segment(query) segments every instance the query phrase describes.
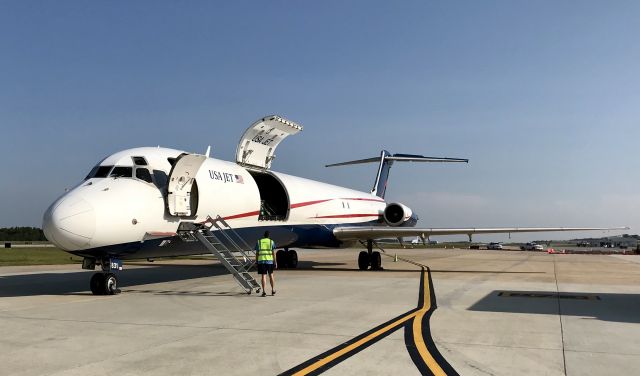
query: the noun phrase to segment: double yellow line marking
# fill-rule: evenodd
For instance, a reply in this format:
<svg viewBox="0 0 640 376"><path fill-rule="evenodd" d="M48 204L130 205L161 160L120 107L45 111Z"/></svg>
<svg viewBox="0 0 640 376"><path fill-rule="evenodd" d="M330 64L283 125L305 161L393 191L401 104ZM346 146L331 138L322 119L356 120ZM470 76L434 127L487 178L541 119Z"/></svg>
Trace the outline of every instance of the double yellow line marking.
<svg viewBox="0 0 640 376"><path fill-rule="evenodd" d="M423 296L423 305L416 313L412 326L414 342L419 353L429 369L434 375L441 375L446 376L446 373L434 358L427 348L423 335L423 329L422 325L424 316L427 312L431 310L431 293L430 276L424 273L430 273L423 268L422 273L423 284L422 288Z"/></svg>
<svg viewBox="0 0 640 376"><path fill-rule="evenodd" d="M416 316L416 312L405 316L384 327L346 347L327 356L321 359L301 370L292 374L295 376L307 375L310 373L317 370L323 366L344 355L364 345L383 334L395 328Z"/></svg>
<svg viewBox="0 0 640 376"><path fill-rule="evenodd" d="M369 346L401 327L412 319L412 332L414 345L419 355L431 374L441 376L447 374L431 352L428 347L436 348L428 335L429 347L423 336L423 317L432 311L432 290L428 268L422 267L422 274L421 297L422 303L418 308L408 312L370 332L365 333L355 338L353 342L349 341L335 348L281 374L299 376L320 373ZM443 361L442 357L438 354L439 358Z"/></svg>

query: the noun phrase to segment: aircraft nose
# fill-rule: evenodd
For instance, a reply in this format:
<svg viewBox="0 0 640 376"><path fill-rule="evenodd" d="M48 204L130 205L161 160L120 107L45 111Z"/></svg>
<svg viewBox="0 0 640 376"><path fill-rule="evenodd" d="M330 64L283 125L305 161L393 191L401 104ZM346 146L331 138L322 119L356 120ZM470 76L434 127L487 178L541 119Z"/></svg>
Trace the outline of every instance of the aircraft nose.
<svg viewBox="0 0 640 376"><path fill-rule="evenodd" d="M96 224L96 218L93 206L81 197L72 197L64 197L53 204L45 213L43 220L43 230L47 239L59 247L65 250L74 250L85 249L89 247L89 243L94 235Z"/></svg>

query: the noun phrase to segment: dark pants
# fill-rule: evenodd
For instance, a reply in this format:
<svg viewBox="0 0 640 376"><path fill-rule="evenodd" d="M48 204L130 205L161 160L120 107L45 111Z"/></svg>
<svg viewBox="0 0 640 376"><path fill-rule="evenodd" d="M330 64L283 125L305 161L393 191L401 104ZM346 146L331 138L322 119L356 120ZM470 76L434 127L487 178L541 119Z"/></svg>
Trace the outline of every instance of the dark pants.
<svg viewBox="0 0 640 376"><path fill-rule="evenodd" d="M267 274L272 274L274 270L274 264L263 264L259 263L257 264L258 274L262 275Z"/></svg>

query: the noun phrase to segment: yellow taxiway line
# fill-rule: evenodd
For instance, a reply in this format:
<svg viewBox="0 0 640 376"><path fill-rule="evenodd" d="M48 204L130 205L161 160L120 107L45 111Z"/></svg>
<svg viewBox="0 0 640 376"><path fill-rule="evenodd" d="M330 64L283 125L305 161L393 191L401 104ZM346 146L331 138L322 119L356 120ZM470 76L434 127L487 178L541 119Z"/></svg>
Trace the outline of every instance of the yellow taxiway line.
<svg viewBox="0 0 640 376"><path fill-rule="evenodd" d="M423 283L421 287L422 294L422 305L416 309L408 312L377 330L344 347L338 346L335 350L318 359L305 367L292 373L286 372L282 374L287 375L293 375L298 376L307 375L319 371L318 373L323 372L322 367L343 357L345 359L349 357L349 353L355 354L357 350L375 340L381 336L389 333L397 329L410 320L413 320L412 325L413 340L418 353L428 368L431 373L438 376L447 374L434 357L429 350L423 336L423 318L432 308L431 296L432 294L432 287L430 283L430 271L422 265L422 278Z"/></svg>

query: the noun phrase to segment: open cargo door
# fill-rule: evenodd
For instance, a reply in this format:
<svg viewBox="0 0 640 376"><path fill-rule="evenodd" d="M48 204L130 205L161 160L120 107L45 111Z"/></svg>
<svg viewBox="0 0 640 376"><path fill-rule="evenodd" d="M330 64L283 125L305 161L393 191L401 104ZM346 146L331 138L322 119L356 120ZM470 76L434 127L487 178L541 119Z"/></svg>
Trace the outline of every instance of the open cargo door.
<svg viewBox="0 0 640 376"><path fill-rule="evenodd" d="M260 119L248 128L243 135L238 146L236 156L236 162L241 165L249 167L256 167L262 169L270 169L272 161L275 157L274 153L276 148L284 138L302 131L303 127L293 122L278 116L274 115Z"/></svg>
<svg viewBox="0 0 640 376"><path fill-rule="evenodd" d="M198 194L197 185L195 179L197 173L207 157L203 155L191 154L182 154L176 161L169 176L167 201L169 213L175 216L191 216L196 215L198 204Z"/></svg>

